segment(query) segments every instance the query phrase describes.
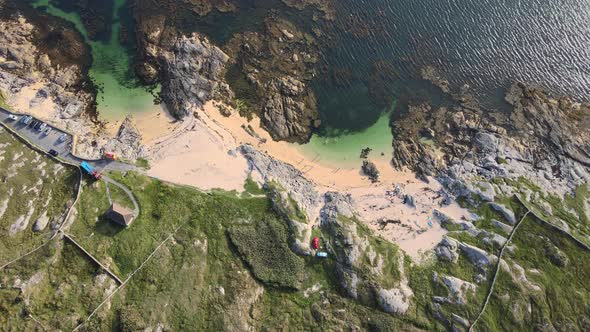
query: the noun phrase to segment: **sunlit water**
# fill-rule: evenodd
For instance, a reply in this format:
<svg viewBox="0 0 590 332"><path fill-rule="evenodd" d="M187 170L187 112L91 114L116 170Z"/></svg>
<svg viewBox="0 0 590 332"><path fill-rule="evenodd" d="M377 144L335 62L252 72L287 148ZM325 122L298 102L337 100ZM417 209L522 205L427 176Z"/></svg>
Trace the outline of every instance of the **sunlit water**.
<svg viewBox="0 0 590 332"><path fill-rule="evenodd" d="M65 12L51 5L48 0L35 1L34 6L44 8L49 14L60 17L74 24L76 28L80 31L91 48L93 59L89 74L98 87L97 102L97 110L101 119L108 120L117 120L128 114L144 112L158 109L158 106L154 105L154 96L145 88L140 85L131 68L131 61L129 51L119 42L119 34L121 27L119 12L126 0L115 0L114 12L111 35L107 42L90 40L78 14Z"/></svg>

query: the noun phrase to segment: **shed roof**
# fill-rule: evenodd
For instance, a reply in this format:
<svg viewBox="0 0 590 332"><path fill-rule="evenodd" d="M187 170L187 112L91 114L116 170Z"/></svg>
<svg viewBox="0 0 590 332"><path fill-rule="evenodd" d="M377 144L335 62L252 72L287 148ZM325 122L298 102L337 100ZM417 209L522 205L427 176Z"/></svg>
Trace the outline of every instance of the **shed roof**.
<svg viewBox="0 0 590 332"><path fill-rule="evenodd" d="M134 216L133 211L116 203L112 203L112 204L106 214L107 218L108 218L114 222L124 226L129 226L133 220Z"/></svg>

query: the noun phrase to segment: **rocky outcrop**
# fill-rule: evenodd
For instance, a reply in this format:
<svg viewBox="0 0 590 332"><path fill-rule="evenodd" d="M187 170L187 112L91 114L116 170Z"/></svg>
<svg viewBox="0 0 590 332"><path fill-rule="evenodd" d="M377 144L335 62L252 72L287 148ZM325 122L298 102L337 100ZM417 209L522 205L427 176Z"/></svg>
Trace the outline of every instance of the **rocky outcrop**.
<svg viewBox="0 0 590 332"><path fill-rule="evenodd" d="M162 70L162 99L176 117L181 118L191 114L193 109L201 106L213 97L217 90L223 69L228 57L222 50L214 46L203 36L193 33L190 37L180 36L169 50L162 50L157 54Z"/></svg>
<svg viewBox="0 0 590 332"><path fill-rule="evenodd" d="M392 244L377 241L372 236L361 224L357 223L350 196L346 196L335 192L327 192L325 196L325 203L320 215L321 226L328 238L330 253L335 256L337 272L341 285L348 295L366 305L376 305L386 312L398 314L404 314L409 308L413 293L404 274L403 257Z"/></svg>
<svg viewBox="0 0 590 332"><path fill-rule="evenodd" d="M274 79L265 85L267 97L263 100L263 115L262 119L264 125L275 140L283 140L301 137L306 139L310 135L310 131L314 126L314 122L317 118L317 114L315 114L316 100L312 92L306 87L304 83L291 76L286 76Z"/></svg>
<svg viewBox="0 0 590 332"><path fill-rule="evenodd" d="M445 236L435 249L435 253L438 258L445 260L452 263L456 263L459 257L459 253L458 251L459 245L458 241L455 240L446 236Z"/></svg>
<svg viewBox="0 0 590 332"><path fill-rule="evenodd" d="M500 204L496 203L489 203L490 207L499 213L504 217L506 221L512 225L515 225L517 221L513 211L504 206Z"/></svg>
<svg viewBox="0 0 590 332"><path fill-rule="evenodd" d="M316 213L319 209L321 204L321 199L313 183L305 178L299 170L288 164L277 160L264 153L257 150L249 145L242 145L239 149L242 154L248 161L250 169L254 176L260 178L262 183L269 183L274 182L278 183L285 192L289 194L289 197L295 201L299 208L307 214L308 219L313 220Z"/></svg>
<svg viewBox="0 0 590 332"><path fill-rule="evenodd" d="M590 180L590 125L590 106L574 102L568 98L552 98L542 91L519 84L514 84L505 97L513 108L509 121L501 114L484 113L471 100L468 104L461 96L453 96L458 104L451 109L443 107L434 110L429 104L411 105L405 115L394 124L395 140L392 164L400 168L408 167L423 175L437 176L443 184L457 196L469 197L472 192L488 202L495 193L487 188L479 188L466 184L474 180L483 178L487 182L498 177L507 177L517 180L521 177L529 179L546 191L561 195ZM429 138L423 136L425 132L432 133Z"/></svg>
<svg viewBox="0 0 590 332"><path fill-rule="evenodd" d="M497 261L497 257L491 254L490 254L483 250L474 246L464 243L459 243L459 248L464 252L466 256L472 264L484 270L491 265Z"/></svg>
<svg viewBox="0 0 590 332"><path fill-rule="evenodd" d="M315 75L315 65L319 58L319 50L314 37L302 31L289 21L269 16L265 21L264 30L257 32L244 32L233 37L224 48L231 57L231 75L227 75L228 82L235 90L237 98L244 103L239 104L242 112L259 114L263 124L275 140L283 140L301 142L307 141L311 134L311 130L319 125L316 97L308 83Z"/></svg>
<svg viewBox="0 0 590 332"><path fill-rule="evenodd" d="M297 205L287 192L282 189L279 185L273 182L264 184L267 191L267 195L271 202L273 208L288 224L290 232L290 245L292 250L299 255L311 255L311 250L310 246L311 240L311 226L306 215Z"/></svg>
<svg viewBox="0 0 590 332"><path fill-rule="evenodd" d="M116 154L120 159L132 161L137 159L146 157L145 147L141 145L142 139L141 134L134 124L131 117L127 116L120 126L117 135L113 138L109 139L102 149L103 153L108 152Z"/></svg>
<svg viewBox="0 0 590 332"><path fill-rule="evenodd" d="M380 173L376 166L373 162L367 160L363 160L362 166L361 168L364 174L368 176L369 178L373 183L378 182ZM409 197L409 201L411 202L407 202L405 203L409 204L413 205L413 200L410 195Z"/></svg>
<svg viewBox="0 0 590 332"><path fill-rule="evenodd" d="M433 278L435 282L440 283L445 286L448 290L448 296L445 300L445 302L454 303L460 305L464 305L468 303L469 295L472 295L475 291L477 286L474 284L469 282L452 276L443 275L439 276L435 271Z"/></svg>

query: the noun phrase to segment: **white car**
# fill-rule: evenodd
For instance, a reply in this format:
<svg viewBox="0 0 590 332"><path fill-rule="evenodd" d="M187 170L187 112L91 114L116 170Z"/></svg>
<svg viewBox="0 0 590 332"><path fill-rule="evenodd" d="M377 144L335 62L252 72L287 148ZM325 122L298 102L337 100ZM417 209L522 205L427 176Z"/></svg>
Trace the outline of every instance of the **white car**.
<svg viewBox="0 0 590 332"><path fill-rule="evenodd" d="M12 114L8 116L8 119L11 120L15 121L18 120L18 117L15 115Z"/></svg>

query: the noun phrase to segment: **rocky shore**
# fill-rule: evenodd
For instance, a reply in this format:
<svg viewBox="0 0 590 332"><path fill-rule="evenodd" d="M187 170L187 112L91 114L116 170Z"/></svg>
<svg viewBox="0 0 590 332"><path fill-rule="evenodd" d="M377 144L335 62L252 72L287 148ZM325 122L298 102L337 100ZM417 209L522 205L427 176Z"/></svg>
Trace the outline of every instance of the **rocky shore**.
<svg viewBox="0 0 590 332"><path fill-rule="evenodd" d="M507 177L515 179L525 177L548 191L562 195L573 190L590 179L588 169L590 165L588 140L590 115L590 105L573 102L569 97L553 98L540 89L516 83L507 91L506 100L512 107L510 114L490 113L477 107L468 96L464 96L460 105L451 109L442 108L435 109L428 104L412 105L404 116L394 123L394 133L397 138L393 145L393 164L397 167L407 167L422 175L441 177L448 183L457 180L471 180L477 178L491 180L497 177Z"/></svg>

